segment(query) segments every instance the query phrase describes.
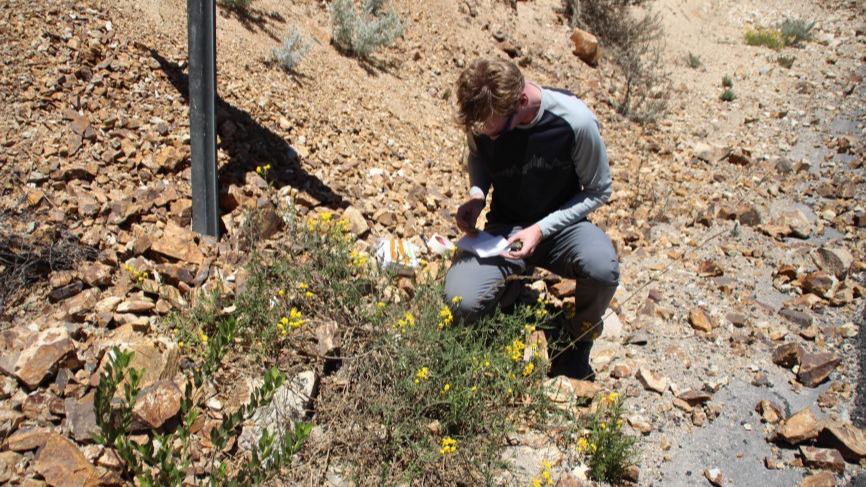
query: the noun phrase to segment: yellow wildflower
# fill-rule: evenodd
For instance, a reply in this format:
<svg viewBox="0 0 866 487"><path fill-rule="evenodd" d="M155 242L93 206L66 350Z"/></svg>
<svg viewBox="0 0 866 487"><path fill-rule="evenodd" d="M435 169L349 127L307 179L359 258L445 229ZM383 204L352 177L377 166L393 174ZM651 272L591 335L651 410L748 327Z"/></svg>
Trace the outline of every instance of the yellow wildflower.
<svg viewBox="0 0 866 487"><path fill-rule="evenodd" d="M450 391L451 387L450 384L445 384L440 392L441 395L445 395L446 394Z"/></svg>
<svg viewBox="0 0 866 487"><path fill-rule="evenodd" d="M527 364L523 370L522 375L525 377L531 375L534 369L534 363L531 362Z"/></svg>
<svg viewBox="0 0 866 487"><path fill-rule="evenodd" d="M520 361L522 358L524 350L526 346L524 342L517 337L511 344L506 346L506 350L509 355L514 362Z"/></svg>
<svg viewBox="0 0 866 487"><path fill-rule="evenodd" d="M328 212L321 214L321 219L322 221L327 223L328 222L332 219L332 213Z"/></svg>
<svg viewBox="0 0 866 487"><path fill-rule="evenodd" d="M414 381L417 385L421 380L425 380L427 379L429 375L429 371L427 367L422 367L417 371L415 380Z"/></svg>
<svg viewBox="0 0 866 487"><path fill-rule="evenodd" d="M576 447L579 453L587 450L588 446L588 441L584 438L580 438L577 442Z"/></svg>
<svg viewBox="0 0 866 487"><path fill-rule="evenodd" d="M453 304L457 305L461 303L463 299L462 296L454 296L451 301Z"/></svg>
<svg viewBox="0 0 866 487"><path fill-rule="evenodd" d="M454 439L449 436L442 439L441 445L440 454L445 455L451 454L455 452L457 443Z"/></svg>

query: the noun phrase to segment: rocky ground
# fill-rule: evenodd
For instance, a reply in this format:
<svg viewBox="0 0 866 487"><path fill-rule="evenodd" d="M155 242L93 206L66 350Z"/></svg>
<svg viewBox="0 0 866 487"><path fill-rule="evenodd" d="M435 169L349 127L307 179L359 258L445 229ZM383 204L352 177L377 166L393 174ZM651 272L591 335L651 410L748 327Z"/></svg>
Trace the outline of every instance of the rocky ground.
<svg viewBox="0 0 866 487"><path fill-rule="evenodd" d="M339 54L329 43L330 25L326 2L258 0L247 14L218 13L218 113L222 236L218 241L191 233L185 1L8 1L0 5L0 33L5 49L0 86L5 102L0 116L3 304L0 340L0 483L70 485L71 471L110 471L114 464L90 441L93 385L106 348L128 343L148 357L152 381L177 374L178 347L159 325L159 317L188 302L195 289L234 286L244 259L243 222L268 189L254 169L266 163L281 199L290 198L304 212L337 211L352 221L354 232L370 245L379 236L458 235L451 216L465 195L461 136L452 122L451 87L462 66L478 55L512 56L531 80L575 91L599 116L611 160L616 192L608 205L593 216L618 245L623 273L606 336L593 350L601 387L625 394L629 430L641 438L639 485L842 485L864 475L863 397L864 191L865 4L861 1L780 2L657 0L666 27L665 62L671 74L669 113L655 124L637 125L612 110L622 88L608 60L593 70L575 57L558 0L518 1L516 10L493 0L394 2L407 30L403 38L365 63ZM778 65L776 51L743 44L745 26L771 25L787 17L816 21L813 40L781 52L796 59L789 70ZM294 74L275 68L269 56L294 25L314 43ZM160 297L135 287L124 265L160 273ZM562 486L579 476L564 453L554 467ZM737 100L721 102L722 77L730 76ZM274 248L292 238L279 232L264 236ZM689 53L703 61L698 69L687 66Z"/></svg>

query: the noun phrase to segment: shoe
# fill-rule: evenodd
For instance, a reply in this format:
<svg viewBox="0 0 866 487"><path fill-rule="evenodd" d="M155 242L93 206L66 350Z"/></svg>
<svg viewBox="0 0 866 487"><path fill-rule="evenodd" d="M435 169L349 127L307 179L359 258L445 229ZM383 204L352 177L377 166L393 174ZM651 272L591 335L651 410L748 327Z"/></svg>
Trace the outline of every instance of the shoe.
<svg viewBox="0 0 866 487"><path fill-rule="evenodd" d="M552 363L550 375L554 377L561 375L574 379L590 381L594 381L595 374L590 364L590 353L593 343L577 341L557 354Z"/></svg>

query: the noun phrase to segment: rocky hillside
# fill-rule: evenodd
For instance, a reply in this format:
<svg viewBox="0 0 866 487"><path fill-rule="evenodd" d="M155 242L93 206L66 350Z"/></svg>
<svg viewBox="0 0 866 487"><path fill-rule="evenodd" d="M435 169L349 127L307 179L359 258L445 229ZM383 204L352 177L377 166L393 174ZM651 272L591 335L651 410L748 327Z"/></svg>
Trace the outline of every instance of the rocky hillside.
<svg viewBox="0 0 866 487"><path fill-rule="evenodd" d="M620 254L623 275L604 338L593 350L600 387L626 395L628 429L640 438L639 485L842 485L863 475L866 440L863 433L863 316L866 227L864 171L866 6L862 1L794 2L656 0L666 31L664 59L670 75L668 114L654 123L638 124L616 113L623 83L610 59L591 69L572 54L571 33L558 0L499 1L469 0L394 1L406 31L396 44L361 62L332 48L327 2L259 0L244 14L219 10L217 40L220 209L224 232L217 241L190 232L191 207L185 3L179 0L10 2L0 5L0 37L6 52L2 65L0 120L0 257L2 317L0 321L0 482L16 485L72 485L82 471L111 483L117 460L93 443L93 391L106 350L118 343L137 349L154 381L178 376L182 352L159 321L174 309L187 306L198 289L234 289L243 278L249 209L293 202L303 213L337 212L368 247L381 237L458 236L452 216L468 189L461 165L463 139L452 121L452 85L462 67L477 56L508 56L521 65L530 80L575 91L599 116L611 161L616 193L592 219L610 233ZM744 28L775 25L786 18L816 21L811 40L779 52L743 42ZM270 55L294 27L314 43L293 74L275 67ZM562 451L553 461L560 485L579 483L580 473ZM143 291L124 266L160 274L160 293ZM291 241L276 222L258 231L264 247L277 248ZM567 300L567 289L541 273L536 286ZM737 99L720 101L726 76ZM780 65L779 56L795 58L789 69ZM270 164L268 182L255 169ZM280 201L264 201L272 186Z"/></svg>

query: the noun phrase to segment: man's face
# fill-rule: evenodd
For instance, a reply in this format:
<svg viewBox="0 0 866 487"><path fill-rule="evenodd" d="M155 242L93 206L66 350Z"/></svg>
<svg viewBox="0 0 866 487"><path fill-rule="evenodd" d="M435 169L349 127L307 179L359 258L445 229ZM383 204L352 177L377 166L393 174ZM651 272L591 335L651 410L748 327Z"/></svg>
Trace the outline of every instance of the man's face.
<svg viewBox="0 0 866 487"><path fill-rule="evenodd" d="M495 114L490 117L485 123L479 135L485 135L494 141L511 130L515 123L516 110L507 116Z"/></svg>

